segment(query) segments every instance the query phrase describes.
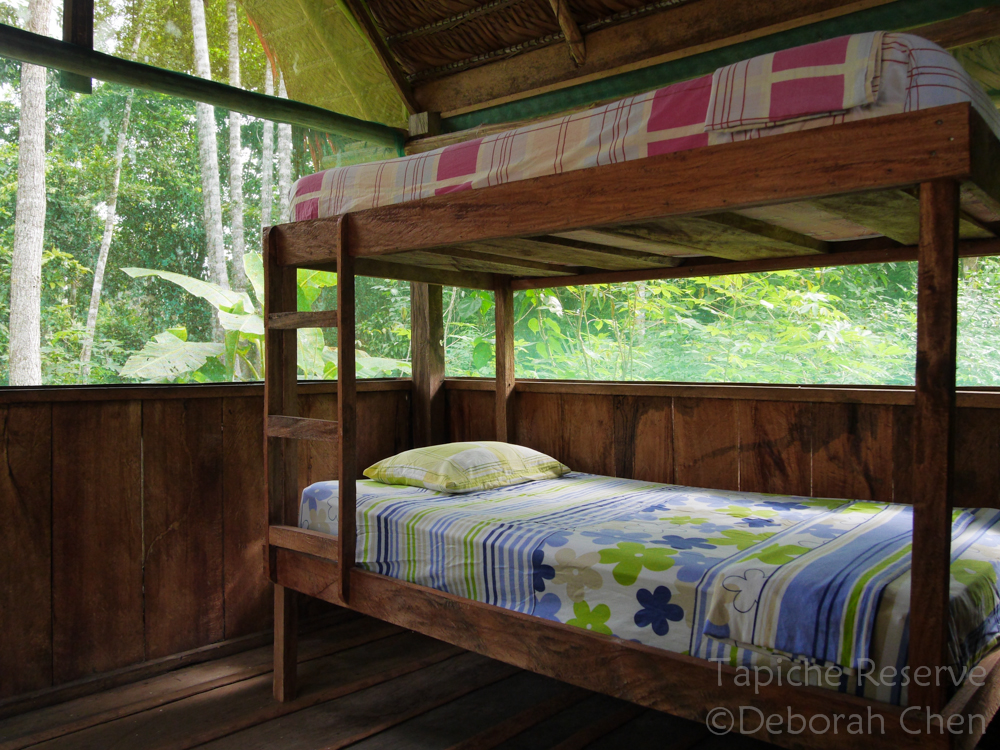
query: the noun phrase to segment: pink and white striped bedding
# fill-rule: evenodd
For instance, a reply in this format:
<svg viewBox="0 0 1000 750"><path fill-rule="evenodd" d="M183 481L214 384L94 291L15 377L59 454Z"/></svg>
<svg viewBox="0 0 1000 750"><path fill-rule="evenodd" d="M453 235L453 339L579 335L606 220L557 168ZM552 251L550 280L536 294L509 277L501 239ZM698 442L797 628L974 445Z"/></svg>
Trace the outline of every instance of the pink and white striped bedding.
<svg viewBox="0 0 1000 750"><path fill-rule="evenodd" d="M721 68L715 73L584 111L420 154L374 163L341 167L302 177L291 187L290 221L312 219L454 192L728 142L969 101L1000 137L1000 117L986 94L949 53L932 43L912 35L875 32L847 36L762 56ZM830 215L826 226L811 234L832 240L858 237L858 227Z"/></svg>

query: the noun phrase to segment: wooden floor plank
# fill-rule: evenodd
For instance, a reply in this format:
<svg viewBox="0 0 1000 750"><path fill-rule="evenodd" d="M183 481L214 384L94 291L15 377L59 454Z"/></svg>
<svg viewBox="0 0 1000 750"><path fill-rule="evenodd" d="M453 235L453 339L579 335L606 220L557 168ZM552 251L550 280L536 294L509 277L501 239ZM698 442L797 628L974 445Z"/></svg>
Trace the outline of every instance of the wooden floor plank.
<svg viewBox="0 0 1000 750"><path fill-rule="evenodd" d="M562 711L531 728L497 745L497 750L547 750L568 739L582 728L628 705L623 701L602 695L590 694L584 701Z"/></svg>
<svg viewBox="0 0 1000 750"><path fill-rule="evenodd" d="M312 660L299 667L300 696L294 701L279 704L272 697L270 673L205 692L147 711L32 746L40 750L78 750L82 748L128 748L134 750L186 750L240 731L384 682L456 656L460 651L448 645L411 633L402 633L330 656Z"/></svg>
<svg viewBox="0 0 1000 750"><path fill-rule="evenodd" d="M0 750L15 750L131 715L270 672L272 663L272 647L268 645L226 658L186 668L21 715L0 723ZM368 618L357 618L302 638L299 653L300 663L323 657L400 633L401 628Z"/></svg>
<svg viewBox="0 0 1000 750"><path fill-rule="evenodd" d="M670 750L688 750L710 735L708 729L702 724L655 711L647 711L591 744L587 746L587 750L615 750L619 748L643 748L664 747Z"/></svg>
<svg viewBox="0 0 1000 750"><path fill-rule="evenodd" d="M283 750L338 750L454 700L475 690L508 677L517 672L516 668L475 654L465 653L453 658L346 695L250 729L232 734L205 746L206 750L272 750L279 747Z"/></svg>
<svg viewBox="0 0 1000 750"><path fill-rule="evenodd" d="M551 679L525 672L520 673L476 691L443 706L414 718L352 746L352 750L465 750L485 750L493 747L564 708L587 697L585 691L570 687Z"/></svg>
<svg viewBox="0 0 1000 750"><path fill-rule="evenodd" d="M596 741L634 719L647 710L639 706L627 703L623 703L614 710L596 719L589 722L564 740L553 746L552 750L580 750L589 746Z"/></svg>

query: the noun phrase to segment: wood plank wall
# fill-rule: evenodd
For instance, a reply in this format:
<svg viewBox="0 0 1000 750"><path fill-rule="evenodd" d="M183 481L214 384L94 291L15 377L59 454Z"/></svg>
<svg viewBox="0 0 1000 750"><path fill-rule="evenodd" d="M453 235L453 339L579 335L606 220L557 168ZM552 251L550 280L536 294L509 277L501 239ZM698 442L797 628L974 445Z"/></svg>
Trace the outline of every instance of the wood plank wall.
<svg viewBox="0 0 1000 750"><path fill-rule="evenodd" d="M74 389L0 393L0 611L0 699L270 628L271 594L263 573L264 506L263 401L261 385L182 389ZM360 467L410 447L410 381L359 383ZM309 444L300 452L303 483L336 477L336 454L329 444ZM335 384L304 385L300 408L304 416L336 418Z"/></svg>
<svg viewBox="0 0 1000 750"><path fill-rule="evenodd" d="M516 441L556 457L575 470L668 483L722 489L887 501L908 503L913 485L911 435L913 390L907 389L790 388L543 382L519 381L516 390ZM962 506L1000 508L1000 391L959 394L957 484ZM450 436L452 440L493 439L495 427L493 382L489 381L448 380L447 387Z"/></svg>

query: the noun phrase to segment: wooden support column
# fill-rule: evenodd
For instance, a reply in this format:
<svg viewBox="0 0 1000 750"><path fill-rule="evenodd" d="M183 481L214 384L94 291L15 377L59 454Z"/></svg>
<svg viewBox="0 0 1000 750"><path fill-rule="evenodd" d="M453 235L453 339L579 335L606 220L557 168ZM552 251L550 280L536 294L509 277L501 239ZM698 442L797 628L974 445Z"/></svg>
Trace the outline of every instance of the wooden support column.
<svg viewBox="0 0 1000 750"><path fill-rule="evenodd" d="M346 245L346 216L342 216L337 225L339 237L337 256L337 293L339 318L338 341L338 420L340 427L340 439L338 443L339 464L338 475L339 483L338 558L341 569L340 594L344 603L349 602L350 572L354 567L356 544L356 510L357 448L358 429L356 407L355 318L355 284L354 261Z"/></svg>
<svg viewBox="0 0 1000 750"><path fill-rule="evenodd" d="M296 592L281 585L274 585L274 627L273 694L276 700L283 702L294 700L296 691L297 661L297 613Z"/></svg>
<svg viewBox="0 0 1000 750"><path fill-rule="evenodd" d="M265 328L265 427L269 416L297 416L297 331L292 329ZM268 524L297 524L298 494L298 468L297 447L295 441L265 435L266 479L268 506ZM265 283L264 320L275 314L293 312L297 309L296 269L279 265L275 228L267 229L264 239L264 261ZM272 581L275 573L272 564L270 570Z"/></svg>
<svg viewBox="0 0 1000 750"><path fill-rule="evenodd" d="M510 283L510 277L497 275L495 283L496 355L496 440L503 442L515 442L515 397L514 388L515 384L513 292Z"/></svg>
<svg viewBox="0 0 1000 750"><path fill-rule="evenodd" d="M441 286L422 283L411 283L411 302L413 439L414 448L446 442L447 434L444 382L445 375L443 309L443 291Z"/></svg>
<svg viewBox="0 0 1000 750"><path fill-rule="evenodd" d="M94 26L94 0L63 0L63 40L89 50L93 50ZM90 77L62 70L60 78L60 85L65 89L79 93L88 94L92 93L92 81Z"/></svg>
<svg viewBox="0 0 1000 750"><path fill-rule="evenodd" d="M940 180L920 185L920 239L918 253L918 304L916 381L914 432L914 516L909 656L910 675L909 704L938 714L946 702L948 686L946 678L938 679L936 667L948 664L947 646L954 461L957 308L959 185L954 180ZM914 683L923 674L928 687Z"/></svg>

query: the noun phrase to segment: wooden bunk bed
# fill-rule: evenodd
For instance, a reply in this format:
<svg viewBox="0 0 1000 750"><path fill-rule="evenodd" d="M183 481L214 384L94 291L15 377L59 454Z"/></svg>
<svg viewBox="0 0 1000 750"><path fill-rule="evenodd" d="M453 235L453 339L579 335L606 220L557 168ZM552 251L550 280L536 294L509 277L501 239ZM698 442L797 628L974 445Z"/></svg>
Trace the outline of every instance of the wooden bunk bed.
<svg viewBox="0 0 1000 750"><path fill-rule="evenodd" d="M535 672L687 718L704 721L709 708L754 705L766 714L794 712L807 718L859 714L881 717L885 733L865 736L871 747L974 747L979 734L910 733L899 722L903 708L819 688L770 685L759 689L736 687L731 667L577 629L355 568L356 434L354 339L354 277L367 275L494 290L496 302L496 440L513 440L514 390L513 291L517 289L908 260L919 262L916 382L913 439L915 473L912 587L910 670L946 665L954 432L958 269L960 257L1000 254L990 223L974 220L962 209L968 200L1000 211L1000 142L970 104L959 104L697 149L269 228L265 235L266 305L266 436L269 515L267 567L275 588L275 697L286 701L295 694L296 592L326 600ZM708 233L746 208L808 206L812 201L849 208L862 224L880 214L920 236L914 245L904 233L799 251L787 247L788 232L757 219L751 226L754 236L777 238L766 258L665 257L660 267L555 267L532 250L560 244L553 235L652 238L649 229L682 217L690 231ZM296 327L339 326L338 422L299 418L296 409ZM339 532L336 537L296 527L299 497L296 440L331 440L339 454ZM988 675L981 688L967 682L950 699L943 684L911 685L909 704L945 717L976 714L991 718L1000 704L1000 653L981 661ZM297 268L337 270L338 310L320 313L296 312L295 277ZM788 747L838 747L851 740L842 734L769 732L762 728L757 737ZM593 241L579 247L614 255L616 247L595 248ZM927 726L922 712L908 726Z"/></svg>

